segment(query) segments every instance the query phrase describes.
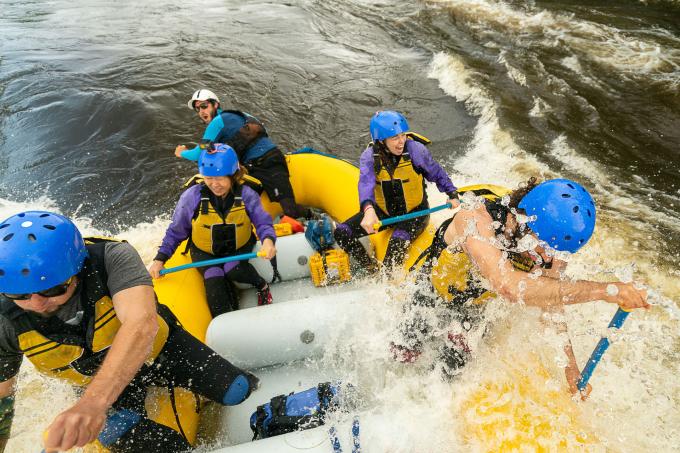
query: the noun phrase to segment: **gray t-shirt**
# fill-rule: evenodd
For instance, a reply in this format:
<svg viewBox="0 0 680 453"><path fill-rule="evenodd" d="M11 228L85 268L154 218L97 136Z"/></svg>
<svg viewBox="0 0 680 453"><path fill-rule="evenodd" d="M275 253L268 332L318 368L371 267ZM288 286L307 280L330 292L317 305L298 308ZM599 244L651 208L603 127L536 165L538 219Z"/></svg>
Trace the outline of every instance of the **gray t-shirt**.
<svg viewBox="0 0 680 453"><path fill-rule="evenodd" d="M152 280L138 253L130 244L123 242L105 243L105 252L104 256L105 266L108 276L107 284L111 297L122 290L141 285L152 286ZM5 318L0 315L0 382L5 381L18 373L23 355L19 347L17 336L12 324ZM81 285L79 285L73 296L58 310L48 318L35 314L31 314L40 325L44 325L49 330L50 326L59 325L69 329L71 334L82 333L85 326L82 326L83 311L81 301Z"/></svg>

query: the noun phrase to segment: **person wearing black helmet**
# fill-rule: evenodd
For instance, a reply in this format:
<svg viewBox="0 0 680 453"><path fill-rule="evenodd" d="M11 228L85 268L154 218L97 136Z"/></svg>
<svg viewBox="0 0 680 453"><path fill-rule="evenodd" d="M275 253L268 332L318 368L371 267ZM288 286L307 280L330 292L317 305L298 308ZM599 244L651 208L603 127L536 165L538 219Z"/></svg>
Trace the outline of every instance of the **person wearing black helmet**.
<svg viewBox="0 0 680 453"><path fill-rule="evenodd" d="M447 302L466 329L470 328L479 314L484 300L498 295L512 302L539 307L548 311L561 311L565 305L599 301L615 304L626 310L649 307L646 291L630 283L575 280L564 277L566 262L558 258L557 252L575 253L588 242L595 228L596 211L592 196L579 183L564 179L552 179L539 184L533 178L507 196L462 196L462 208L440 226L435 234L432 244L423 256L422 275L427 275L436 294ZM418 355L422 336L432 329L417 320L410 320L410 326L418 325L420 330L408 329L403 334L406 343L391 346L396 357L403 361L411 361ZM465 332L449 332L449 350L444 351L452 369L463 366L471 351L465 341ZM575 395L580 372L571 346L568 342L564 349L568 359L565 373L570 391ZM591 391L589 386L583 393L583 399ZM566 332L566 324L559 327Z"/></svg>
<svg viewBox="0 0 680 453"><path fill-rule="evenodd" d="M20 213L0 222L0 451L4 450L12 424L16 378L23 358L29 359L39 372L82 388L81 396L71 407L57 415L45 433L45 451L65 451L97 439L113 452L148 451L186 451L192 447L183 434L151 420L147 415L144 403L148 386L183 387L224 405L240 404L257 386L257 377L234 366L184 330L167 307L157 303L149 274L137 252L128 243L109 240L84 240L77 228L69 219L51 212L30 211Z"/></svg>
<svg viewBox="0 0 680 453"><path fill-rule="evenodd" d="M178 145L175 150L175 155L196 162L203 147L218 143L227 144L235 150L240 161L252 176L260 180L271 201L280 203L285 215L294 219L303 217L308 218L312 215L309 210L297 204L289 178L289 173L285 157L269 136L262 122L250 114L235 110L223 110L216 94L206 88L195 91L187 104L207 126L199 145L189 150L185 145Z"/></svg>

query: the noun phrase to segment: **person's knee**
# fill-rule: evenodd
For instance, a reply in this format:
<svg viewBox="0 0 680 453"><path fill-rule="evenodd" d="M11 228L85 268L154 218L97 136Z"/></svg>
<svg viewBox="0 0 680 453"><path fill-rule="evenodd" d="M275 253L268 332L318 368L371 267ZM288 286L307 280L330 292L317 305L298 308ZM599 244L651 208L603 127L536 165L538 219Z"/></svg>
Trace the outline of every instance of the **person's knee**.
<svg viewBox="0 0 680 453"><path fill-rule="evenodd" d="M352 231L348 224L341 223L336 225L336 228L333 234L335 239L341 246L347 242L351 238L352 234Z"/></svg>
<svg viewBox="0 0 680 453"><path fill-rule="evenodd" d="M238 375L229 386L222 399L222 404L228 406L237 405L241 403L255 390L259 387L259 379L253 375L246 372L246 373Z"/></svg>
<svg viewBox="0 0 680 453"><path fill-rule="evenodd" d="M392 234L391 239L395 240L404 241L410 241L411 237L410 233L404 230L400 229L395 229Z"/></svg>
<svg viewBox="0 0 680 453"><path fill-rule="evenodd" d="M217 266L215 266L208 268L204 273L204 279L206 280L214 278L224 277L225 275L224 271L221 267Z"/></svg>

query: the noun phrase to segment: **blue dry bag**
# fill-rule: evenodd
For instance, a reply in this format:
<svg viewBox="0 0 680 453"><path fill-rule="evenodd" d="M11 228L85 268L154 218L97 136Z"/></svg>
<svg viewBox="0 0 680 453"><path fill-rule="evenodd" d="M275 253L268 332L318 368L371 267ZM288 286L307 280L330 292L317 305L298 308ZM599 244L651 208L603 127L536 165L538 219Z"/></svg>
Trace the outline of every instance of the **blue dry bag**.
<svg viewBox="0 0 680 453"><path fill-rule="evenodd" d="M334 244L333 225L331 220L328 216L324 216L318 220L310 220L306 225L305 237L311 246L315 251L322 252L331 248Z"/></svg>
<svg viewBox="0 0 680 453"><path fill-rule="evenodd" d="M253 440L270 437L302 429L310 429L324 424L324 419L327 412L338 407L337 397L340 385L327 382L320 384L315 388L287 395L280 395L272 398L270 402L259 406L250 418L250 426L254 433Z"/></svg>

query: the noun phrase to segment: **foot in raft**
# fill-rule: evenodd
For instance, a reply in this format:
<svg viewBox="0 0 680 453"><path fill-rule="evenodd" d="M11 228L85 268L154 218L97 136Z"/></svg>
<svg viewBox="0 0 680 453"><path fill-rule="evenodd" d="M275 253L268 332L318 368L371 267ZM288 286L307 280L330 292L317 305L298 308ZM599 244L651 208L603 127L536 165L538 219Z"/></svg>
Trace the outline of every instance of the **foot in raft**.
<svg viewBox="0 0 680 453"><path fill-rule="evenodd" d="M445 379L450 379L461 373L463 368L472 356L471 351L463 334L449 332L446 343L439 349L439 354L438 367Z"/></svg>
<svg viewBox="0 0 680 453"><path fill-rule="evenodd" d="M270 290L269 284L265 284L265 286L257 291L258 302L258 306L267 305L271 304L272 302L272 296Z"/></svg>
<svg viewBox="0 0 680 453"><path fill-rule="evenodd" d="M390 351L394 360L403 363L413 363L417 360L420 355L422 351L418 348L410 349L405 346L396 344L394 342L390 342Z"/></svg>

